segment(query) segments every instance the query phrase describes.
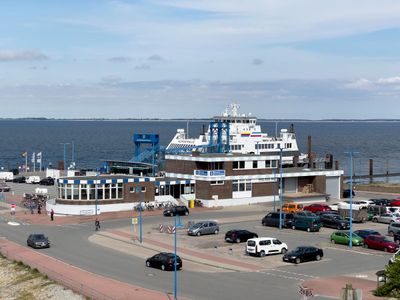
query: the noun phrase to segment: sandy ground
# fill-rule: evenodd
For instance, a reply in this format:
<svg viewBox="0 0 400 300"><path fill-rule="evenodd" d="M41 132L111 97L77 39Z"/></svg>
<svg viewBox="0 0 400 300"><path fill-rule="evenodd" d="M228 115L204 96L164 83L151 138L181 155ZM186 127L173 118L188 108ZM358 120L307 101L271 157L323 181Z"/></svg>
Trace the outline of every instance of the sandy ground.
<svg viewBox="0 0 400 300"><path fill-rule="evenodd" d="M12 262L0 256L0 299L7 300L15 299L22 300L59 299L82 300L87 298L77 294L70 290L63 287L48 279L37 271L17 262Z"/></svg>

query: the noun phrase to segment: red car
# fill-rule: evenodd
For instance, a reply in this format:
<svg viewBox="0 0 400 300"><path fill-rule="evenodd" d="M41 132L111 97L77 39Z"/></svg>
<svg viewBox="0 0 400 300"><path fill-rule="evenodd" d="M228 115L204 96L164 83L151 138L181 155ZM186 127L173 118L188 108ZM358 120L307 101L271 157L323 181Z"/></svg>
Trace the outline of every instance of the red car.
<svg viewBox="0 0 400 300"><path fill-rule="evenodd" d="M322 204L310 204L312 205L305 206L304 209L305 210L315 213L318 213L327 211L331 211L331 209L328 205Z"/></svg>
<svg viewBox="0 0 400 300"><path fill-rule="evenodd" d="M391 241L384 236L380 235L368 235L364 240L364 247L367 248L375 249L393 253L397 251L399 247L395 242Z"/></svg>
<svg viewBox="0 0 400 300"><path fill-rule="evenodd" d="M390 202L390 206L399 207L400 205L400 197L397 197L399 198L394 199Z"/></svg>

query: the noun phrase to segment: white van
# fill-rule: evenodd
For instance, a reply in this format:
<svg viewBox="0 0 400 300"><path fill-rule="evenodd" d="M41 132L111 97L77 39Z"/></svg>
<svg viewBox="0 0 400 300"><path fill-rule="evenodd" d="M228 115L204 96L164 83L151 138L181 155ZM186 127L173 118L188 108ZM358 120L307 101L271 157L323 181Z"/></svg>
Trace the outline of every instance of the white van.
<svg viewBox="0 0 400 300"><path fill-rule="evenodd" d="M14 179L14 175L13 172L0 172L0 180L11 181Z"/></svg>
<svg viewBox="0 0 400 300"><path fill-rule="evenodd" d="M38 176L30 176L26 178L26 183L31 184L38 184L40 181L40 177Z"/></svg>
<svg viewBox="0 0 400 300"><path fill-rule="evenodd" d="M262 237L260 238L255 238L247 240L246 246L246 250L247 254L260 256L262 257L268 254L274 254L281 253L283 254L287 252L288 248L286 244L275 238L269 237Z"/></svg>

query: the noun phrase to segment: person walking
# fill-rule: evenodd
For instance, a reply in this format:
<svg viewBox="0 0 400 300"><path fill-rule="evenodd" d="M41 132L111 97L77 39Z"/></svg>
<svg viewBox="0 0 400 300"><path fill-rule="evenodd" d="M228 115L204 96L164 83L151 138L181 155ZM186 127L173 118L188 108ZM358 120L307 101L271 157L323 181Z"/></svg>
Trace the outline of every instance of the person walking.
<svg viewBox="0 0 400 300"><path fill-rule="evenodd" d="M95 223L95 229L97 232L100 228L100 222L96 216Z"/></svg>
<svg viewBox="0 0 400 300"><path fill-rule="evenodd" d="M54 221L54 211L55 210L51 209L50 218L51 216L51 221Z"/></svg>

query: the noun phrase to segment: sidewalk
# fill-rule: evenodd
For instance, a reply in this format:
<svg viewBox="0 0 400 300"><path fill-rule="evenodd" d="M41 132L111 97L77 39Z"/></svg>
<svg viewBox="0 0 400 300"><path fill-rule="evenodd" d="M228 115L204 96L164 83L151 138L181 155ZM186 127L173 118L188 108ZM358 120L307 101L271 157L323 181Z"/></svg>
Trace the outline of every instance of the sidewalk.
<svg viewBox="0 0 400 300"><path fill-rule="evenodd" d="M10 260L14 260L21 261L25 264L38 269L41 273L45 274L51 279L67 287L76 292L88 297L95 299L120 299L163 300L172 299L173 296L156 291L154 291L118 281L89 272L79 268L75 267L31 249L19 245L4 238L0 238L0 253Z"/></svg>

